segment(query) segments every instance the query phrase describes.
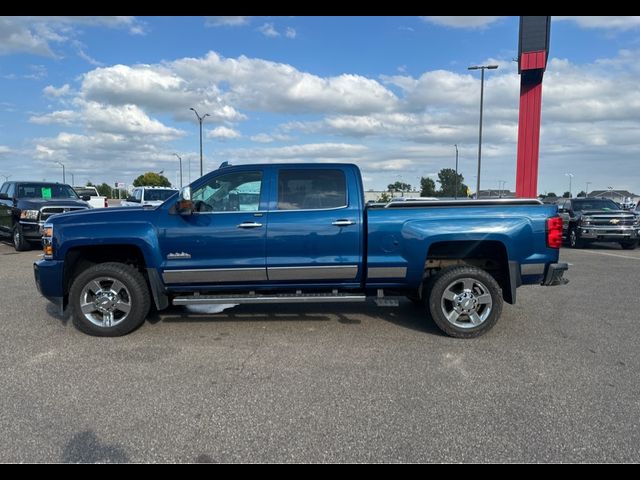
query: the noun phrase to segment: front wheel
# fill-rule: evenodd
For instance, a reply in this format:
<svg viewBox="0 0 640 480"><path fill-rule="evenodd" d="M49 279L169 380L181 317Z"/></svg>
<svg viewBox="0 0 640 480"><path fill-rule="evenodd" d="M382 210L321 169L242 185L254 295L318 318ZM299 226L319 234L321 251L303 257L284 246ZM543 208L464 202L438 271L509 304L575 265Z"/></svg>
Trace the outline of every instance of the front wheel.
<svg viewBox="0 0 640 480"><path fill-rule="evenodd" d="M583 248L584 246L584 240L581 239L577 230L577 228L573 227L572 227L569 234L569 246L572 248Z"/></svg>
<svg viewBox="0 0 640 480"><path fill-rule="evenodd" d="M25 251L30 250L31 246L24 236L22 228L19 224L15 224L12 234L13 245L16 251Z"/></svg>
<svg viewBox="0 0 640 480"><path fill-rule="evenodd" d="M434 321L441 330L448 335L458 338L470 338L477 337L485 333L493 327L501 315L503 303L501 288L493 277L483 270L474 267L462 266L452 268L444 271L436 278L429 293L429 310Z"/></svg>
<svg viewBox="0 0 640 480"><path fill-rule="evenodd" d="M93 266L79 274L73 282L69 295L69 300L72 311L73 324L80 330L91 335L108 337L125 335L138 327L144 322L150 307L150 295L145 278L136 268L120 263L102 263Z"/></svg>
<svg viewBox="0 0 640 480"><path fill-rule="evenodd" d="M637 248L638 244L638 240L634 240L636 241L632 241L620 242L621 247L625 250L633 250Z"/></svg>

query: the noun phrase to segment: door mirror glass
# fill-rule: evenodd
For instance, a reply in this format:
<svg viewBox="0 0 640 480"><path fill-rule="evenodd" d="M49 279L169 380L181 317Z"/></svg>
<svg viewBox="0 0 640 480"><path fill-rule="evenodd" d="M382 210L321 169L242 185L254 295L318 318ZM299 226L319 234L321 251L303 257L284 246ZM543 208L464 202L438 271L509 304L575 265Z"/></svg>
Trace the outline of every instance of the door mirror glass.
<svg viewBox="0 0 640 480"><path fill-rule="evenodd" d="M126 201L129 202L134 202L139 203L140 201L140 200L132 196L131 197L127 197Z"/></svg>
<svg viewBox="0 0 640 480"><path fill-rule="evenodd" d="M178 196L178 200L176 206L176 210L178 214L183 215L191 215L194 210L194 205L192 199L191 188L188 186L181 189Z"/></svg>
<svg viewBox="0 0 640 480"><path fill-rule="evenodd" d="M8 195L6 194L8 193L0 193L0 200L8 200L10 199Z"/></svg>

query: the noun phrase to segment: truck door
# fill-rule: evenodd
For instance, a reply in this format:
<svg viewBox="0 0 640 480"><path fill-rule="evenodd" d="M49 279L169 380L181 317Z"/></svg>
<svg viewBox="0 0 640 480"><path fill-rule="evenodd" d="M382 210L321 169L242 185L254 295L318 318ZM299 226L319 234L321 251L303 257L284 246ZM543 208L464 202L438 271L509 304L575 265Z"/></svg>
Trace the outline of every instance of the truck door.
<svg viewBox="0 0 640 480"><path fill-rule="evenodd" d="M305 283L323 285L358 285L362 274L362 209L359 190L355 175L350 169L314 165L307 168L296 167L275 169L274 187L275 191L270 207L267 237L267 274L270 283L293 284Z"/></svg>
<svg viewBox="0 0 640 480"><path fill-rule="evenodd" d="M266 281L265 251L267 211L267 195L264 186L262 170L223 172L191 190L196 212L189 216L167 215L168 226L160 235L161 249L164 261L163 278L166 283L172 285L244 285Z"/></svg>

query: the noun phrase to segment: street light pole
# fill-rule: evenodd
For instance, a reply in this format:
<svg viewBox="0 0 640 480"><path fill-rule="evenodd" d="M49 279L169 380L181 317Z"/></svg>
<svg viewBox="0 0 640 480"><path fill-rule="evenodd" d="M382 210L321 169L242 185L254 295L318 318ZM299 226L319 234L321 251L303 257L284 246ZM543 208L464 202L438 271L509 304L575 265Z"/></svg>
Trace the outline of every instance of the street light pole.
<svg viewBox="0 0 640 480"><path fill-rule="evenodd" d="M180 156L176 153L173 154L179 159L180 171L180 188L184 187L183 186L183 182L182 165L182 160Z"/></svg>
<svg viewBox="0 0 640 480"><path fill-rule="evenodd" d="M585 198L588 197L589 185L593 182L586 182Z"/></svg>
<svg viewBox="0 0 640 480"><path fill-rule="evenodd" d="M454 191L454 199L457 200L458 194L457 196L458 188L458 149L457 144L454 144L456 155L455 166L455 170Z"/></svg>
<svg viewBox="0 0 640 480"><path fill-rule="evenodd" d="M62 166L63 172L63 183L66 184L66 178L65 169L65 165L62 163L58 161L56 163Z"/></svg>
<svg viewBox="0 0 640 480"><path fill-rule="evenodd" d="M574 176L574 174L570 173L565 173L565 175L569 177L569 191L570 197L568 198L573 198L572 195L572 179Z"/></svg>
<svg viewBox="0 0 640 480"><path fill-rule="evenodd" d="M497 69L499 65L484 65L480 66L474 66L468 67L468 70L481 70L481 82L480 105L479 130L478 160L477 173L477 178L476 199L479 199L480 193L481 165L481 156L482 138L483 116L483 103L484 81L484 73L485 69Z"/></svg>
<svg viewBox="0 0 640 480"><path fill-rule="evenodd" d="M206 113L202 116L200 116L196 110L192 107L190 107L190 111L191 109L195 114L198 119L199 123L200 131L200 175L202 178L203 174L203 159L202 138L202 126L204 118L211 115L207 113Z"/></svg>

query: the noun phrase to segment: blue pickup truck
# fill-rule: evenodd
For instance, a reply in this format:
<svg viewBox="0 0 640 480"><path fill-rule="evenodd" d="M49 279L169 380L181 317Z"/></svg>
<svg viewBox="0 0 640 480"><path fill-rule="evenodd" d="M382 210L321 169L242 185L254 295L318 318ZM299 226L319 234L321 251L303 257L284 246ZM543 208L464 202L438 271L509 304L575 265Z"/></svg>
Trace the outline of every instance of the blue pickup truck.
<svg viewBox="0 0 640 480"><path fill-rule="evenodd" d="M543 205L537 200L490 200L402 202L366 207L364 200L362 180L358 166L347 164L272 164L222 167L193 182L156 208L112 208L52 216L43 228L44 257L34 264L35 280L41 294L64 309L70 306L75 326L86 333L99 336L126 335L144 322L152 303L158 311L173 305L272 303L359 302L369 299L386 306L395 306L401 296L420 304L445 334L463 338L479 336L490 329L501 315L503 301L515 303L517 287L524 284L561 285L567 265L558 261L563 225L556 206Z"/></svg>

